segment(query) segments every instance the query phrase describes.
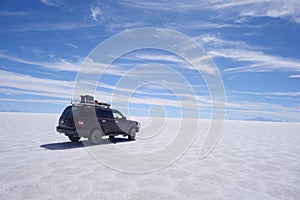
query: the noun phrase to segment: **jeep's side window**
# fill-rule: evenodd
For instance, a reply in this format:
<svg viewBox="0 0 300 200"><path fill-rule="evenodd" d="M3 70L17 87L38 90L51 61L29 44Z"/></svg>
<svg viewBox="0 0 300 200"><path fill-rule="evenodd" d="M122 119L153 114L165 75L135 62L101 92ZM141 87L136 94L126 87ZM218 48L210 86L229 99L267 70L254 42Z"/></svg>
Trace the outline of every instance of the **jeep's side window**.
<svg viewBox="0 0 300 200"><path fill-rule="evenodd" d="M123 118L125 117L121 114L121 113L117 111L113 111L113 117L118 119Z"/></svg>
<svg viewBox="0 0 300 200"><path fill-rule="evenodd" d="M103 117L103 114L101 112L103 111L99 109L96 109L96 116L99 118Z"/></svg>
<svg viewBox="0 0 300 200"><path fill-rule="evenodd" d="M105 110L97 109L96 114L97 112L97 117L104 118L113 118L112 112L110 111Z"/></svg>
<svg viewBox="0 0 300 200"><path fill-rule="evenodd" d="M112 112L110 111L104 111L104 118L113 118Z"/></svg>

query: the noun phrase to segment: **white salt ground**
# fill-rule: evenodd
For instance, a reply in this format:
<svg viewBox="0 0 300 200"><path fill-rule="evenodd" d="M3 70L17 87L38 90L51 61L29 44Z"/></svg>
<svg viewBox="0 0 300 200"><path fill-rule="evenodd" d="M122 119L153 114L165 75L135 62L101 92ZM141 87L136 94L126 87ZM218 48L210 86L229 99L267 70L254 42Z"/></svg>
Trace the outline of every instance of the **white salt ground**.
<svg viewBox="0 0 300 200"><path fill-rule="evenodd" d="M196 139L191 147L178 161L167 167L152 173L140 174L132 174L117 171L103 165L91 156L81 143L70 143L66 137L57 133L55 129L59 115L41 114L7 113L0 113L1 126L0 131L1 135L0 148L0 199L10 200L25 199L37 200L66 199L78 200L101 199L217 199L276 199L295 200L300 199L300 124L288 123L226 121L221 137L214 151L204 160L199 159L199 152L203 140L201 136ZM153 140L151 145L137 138L135 142L121 142L107 145L116 145L122 149L130 151L147 151L152 148L161 147L161 145ZM202 120L203 132L207 130L209 122Z"/></svg>

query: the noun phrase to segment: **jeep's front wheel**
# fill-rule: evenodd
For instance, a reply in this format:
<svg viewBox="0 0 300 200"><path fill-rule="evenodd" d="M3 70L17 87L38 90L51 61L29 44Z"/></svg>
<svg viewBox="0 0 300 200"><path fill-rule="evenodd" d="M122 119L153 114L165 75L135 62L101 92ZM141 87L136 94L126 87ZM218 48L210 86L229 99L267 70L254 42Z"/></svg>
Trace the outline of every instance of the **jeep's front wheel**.
<svg viewBox="0 0 300 200"><path fill-rule="evenodd" d="M68 137L71 142L78 142L80 139L80 137L72 136L74 135L69 135Z"/></svg>
<svg viewBox="0 0 300 200"><path fill-rule="evenodd" d="M102 140L102 135L103 137L102 131L98 129L94 129L96 130L93 130L90 134L88 138L89 143L93 145L100 144Z"/></svg>
<svg viewBox="0 0 300 200"><path fill-rule="evenodd" d="M135 140L136 136L136 130L137 129L133 128L129 131L128 138L128 140Z"/></svg>

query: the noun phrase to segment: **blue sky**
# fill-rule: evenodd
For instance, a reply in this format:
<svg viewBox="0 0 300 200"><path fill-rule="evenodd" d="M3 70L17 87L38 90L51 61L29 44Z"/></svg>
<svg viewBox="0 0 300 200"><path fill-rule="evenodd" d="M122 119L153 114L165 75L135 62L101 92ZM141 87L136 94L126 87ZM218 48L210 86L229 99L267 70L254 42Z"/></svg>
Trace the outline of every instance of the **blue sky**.
<svg viewBox="0 0 300 200"><path fill-rule="evenodd" d="M0 21L1 25L0 36L1 43L0 52L0 111L10 111L60 113L72 98L74 82L82 62L97 45L112 36L122 31L142 27L160 27L172 29L183 33L192 38L204 47L214 61L222 76L226 93L227 119L245 119L257 117L287 121L300 122L300 0L251 0L243 1L235 0L179 1L140 1L136 0L114 1L89 1L33 0L23 1L5 0L0 2ZM146 49L126 54L113 63L110 71L99 84L97 91L97 98L104 101L109 101L111 94L115 89L114 85L127 70L142 63L154 63L167 64L179 70L190 82L195 91L200 108L200 116L207 118L210 114L210 97L204 82L198 75L189 70L180 68L182 62L181 58L168 52L150 49ZM149 108L154 105L164 105L171 116L180 113L176 98L165 88L153 85L144 85L132 97L130 115L149 115ZM122 91L127 88L117 88Z"/></svg>

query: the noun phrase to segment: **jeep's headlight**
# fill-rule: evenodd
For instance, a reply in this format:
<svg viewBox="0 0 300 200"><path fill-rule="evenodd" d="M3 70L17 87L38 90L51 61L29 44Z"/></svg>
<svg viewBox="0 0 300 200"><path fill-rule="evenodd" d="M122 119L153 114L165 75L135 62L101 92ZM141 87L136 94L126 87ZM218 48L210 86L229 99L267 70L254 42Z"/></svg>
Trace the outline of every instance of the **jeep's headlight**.
<svg viewBox="0 0 300 200"><path fill-rule="evenodd" d="M141 124L138 122L136 122L137 127L138 127L139 129Z"/></svg>

